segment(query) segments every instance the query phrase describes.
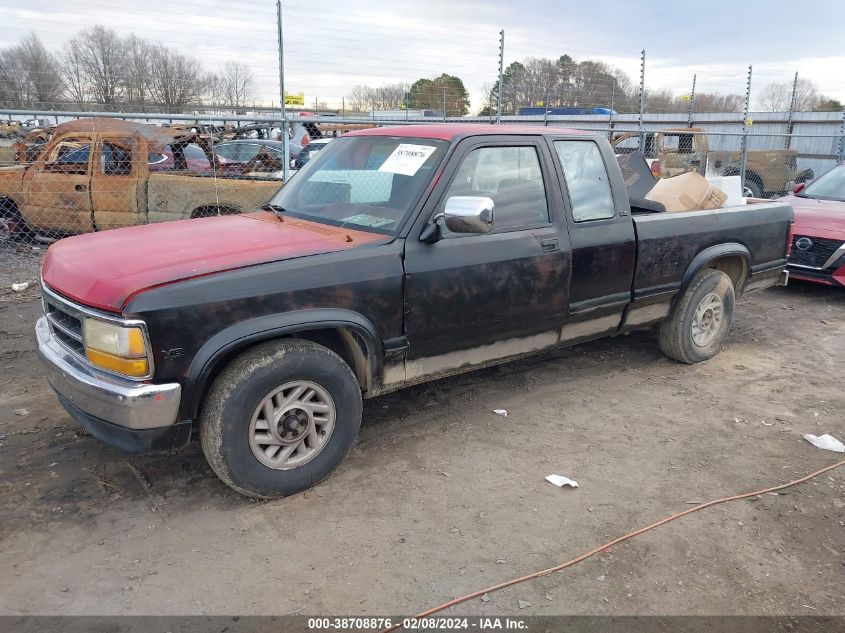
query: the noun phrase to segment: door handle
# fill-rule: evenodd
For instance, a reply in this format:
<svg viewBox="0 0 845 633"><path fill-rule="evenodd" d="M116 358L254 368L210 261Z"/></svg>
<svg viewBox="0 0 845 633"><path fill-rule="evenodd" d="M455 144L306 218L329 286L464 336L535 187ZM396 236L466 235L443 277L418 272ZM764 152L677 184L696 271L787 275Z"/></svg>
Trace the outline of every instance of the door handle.
<svg viewBox="0 0 845 633"><path fill-rule="evenodd" d="M87 185L83 184L79 184L75 185L75 190L79 192L83 192L87 190Z"/></svg>
<svg viewBox="0 0 845 633"><path fill-rule="evenodd" d="M549 238L541 241L542 252L554 252L560 250L559 241L557 238Z"/></svg>

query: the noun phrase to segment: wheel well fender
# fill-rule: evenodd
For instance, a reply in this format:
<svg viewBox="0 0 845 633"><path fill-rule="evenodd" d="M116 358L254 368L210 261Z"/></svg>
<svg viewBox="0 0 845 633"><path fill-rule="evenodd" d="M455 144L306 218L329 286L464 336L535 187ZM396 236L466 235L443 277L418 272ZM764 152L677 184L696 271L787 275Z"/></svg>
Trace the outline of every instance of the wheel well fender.
<svg viewBox="0 0 845 633"><path fill-rule="evenodd" d="M684 274L678 296L683 293L696 275L704 268L709 267L718 269L727 274L732 280L736 293L740 294L751 269L751 258L747 247L739 243L725 243L708 247L695 256L687 268Z"/></svg>
<svg viewBox="0 0 845 633"><path fill-rule="evenodd" d="M356 312L340 309L314 309L260 317L240 322L221 331L206 341L194 357L187 371L183 387L183 400L180 413L182 419L195 419L201 403L208 389L219 372L233 358L255 344L276 338L294 337L307 339L327 347L339 355L353 370L363 393L373 390L375 378L380 375L383 353L381 340L374 325L365 317Z"/></svg>

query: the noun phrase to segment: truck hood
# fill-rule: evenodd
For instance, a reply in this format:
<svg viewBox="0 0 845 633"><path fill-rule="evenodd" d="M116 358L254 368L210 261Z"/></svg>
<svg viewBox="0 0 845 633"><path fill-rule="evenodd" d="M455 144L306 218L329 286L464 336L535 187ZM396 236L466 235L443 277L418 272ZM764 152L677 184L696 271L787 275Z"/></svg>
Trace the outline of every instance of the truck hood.
<svg viewBox="0 0 845 633"><path fill-rule="evenodd" d="M828 237L832 239L840 238L845 239L845 202L805 198L789 195L780 200L791 205L794 209L795 221L794 229L796 234L807 231L811 231L820 237Z"/></svg>
<svg viewBox="0 0 845 633"><path fill-rule="evenodd" d="M270 212L245 214L151 224L71 237L58 241L47 250L42 270L42 279L47 286L61 294L85 305L119 313L130 298L147 289L186 279L258 264L304 256L352 249L369 243L382 242L391 238L383 235L334 227L292 218L280 219Z"/></svg>

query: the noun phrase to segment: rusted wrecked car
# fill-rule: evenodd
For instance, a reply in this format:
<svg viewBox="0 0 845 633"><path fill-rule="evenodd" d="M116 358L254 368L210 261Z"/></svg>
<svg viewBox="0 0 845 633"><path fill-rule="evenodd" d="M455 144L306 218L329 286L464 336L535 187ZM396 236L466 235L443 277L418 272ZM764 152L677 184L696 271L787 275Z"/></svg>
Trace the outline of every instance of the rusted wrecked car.
<svg viewBox="0 0 845 633"><path fill-rule="evenodd" d="M14 138L20 134L21 124L19 121L11 120L6 121L0 121L0 138Z"/></svg>
<svg viewBox="0 0 845 633"><path fill-rule="evenodd" d="M195 133L112 119L80 119L58 125L47 131L49 138L44 144L31 139L18 148L26 154L26 164L0 168L0 240L35 231L56 235L73 234L162 221L235 213L262 207L282 185L277 170L258 171L251 164L248 176L244 165L228 165L213 154L209 140Z"/></svg>

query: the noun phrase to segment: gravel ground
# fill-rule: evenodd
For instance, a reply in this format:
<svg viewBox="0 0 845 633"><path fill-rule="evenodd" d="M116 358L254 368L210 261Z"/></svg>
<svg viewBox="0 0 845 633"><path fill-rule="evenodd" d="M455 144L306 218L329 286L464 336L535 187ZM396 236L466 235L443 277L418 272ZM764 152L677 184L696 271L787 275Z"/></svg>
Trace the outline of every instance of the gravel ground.
<svg viewBox="0 0 845 633"><path fill-rule="evenodd" d="M802 433L829 433L845 439L845 401L840 372L845 354L845 291L796 284L741 299L731 339L717 359L691 367L662 358L653 333L640 333L548 353L543 356L424 385L366 402L360 440L338 472L311 491L277 502L253 502L238 496L213 477L196 442L173 454L127 456L88 436L66 415L43 380L33 347L32 326L40 308L37 299L1 303L0 438L0 614L409 614L481 587L564 561L624 533L705 500L785 482L843 458L803 441ZM744 614L845 615L845 467L782 493L711 508L655 530L569 569L457 606L452 613L494 615L613 614ZM579 481L578 489L552 487L543 479L553 472ZM511 412L505 419L491 411L501 407Z"/></svg>
<svg viewBox="0 0 845 633"><path fill-rule="evenodd" d="M40 297L38 288L39 270L46 246L34 246L12 243L0 243L0 302L27 302ZM22 291L16 291L12 289L12 284L28 283L29 287Z"/></svg>

